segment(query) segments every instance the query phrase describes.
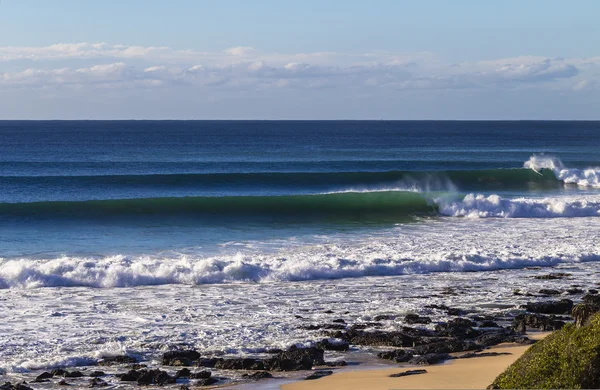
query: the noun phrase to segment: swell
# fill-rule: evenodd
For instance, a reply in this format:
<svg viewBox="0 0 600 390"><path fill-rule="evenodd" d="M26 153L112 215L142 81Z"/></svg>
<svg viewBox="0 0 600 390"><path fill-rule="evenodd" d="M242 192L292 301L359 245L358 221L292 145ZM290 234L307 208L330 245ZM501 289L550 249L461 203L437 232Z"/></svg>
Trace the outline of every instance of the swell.
<svg viewBox="0 0 600 390"><path fill-rule="evenodd" d="M401 191L380 191L378 192L354 192L308 195L278 196L189 197L177 198L148 198L80 201L54 201L23 203L0 203L0 216L8 217L91 218L126 216L153 216L176 215L191 217L210 216L214 217L254 215L280 217L331 216L365 218L370 216L375 217L379 216L383 217L406 216L417 213L427 213L435 211L435 206L431 205L425 197L418 193Z"/></svg>
<svg viewBox="0 0 600 390"><path fill-rule="evenodd" d="M16 185L42 185L70 187L74 186L149 187L195 187L218 186L251 186L300 187L368 186L399 182L431 182L447 180L461 187L519 188L534 185L556 186L559 182L551 172L547 171L540 174L531 169L523 168L509 169L428 171L396 171L374 172L369 171L347 172L268 172L246 173L162 174L64 176L57 175L39 176L0 176L0 183Z"/></svg>

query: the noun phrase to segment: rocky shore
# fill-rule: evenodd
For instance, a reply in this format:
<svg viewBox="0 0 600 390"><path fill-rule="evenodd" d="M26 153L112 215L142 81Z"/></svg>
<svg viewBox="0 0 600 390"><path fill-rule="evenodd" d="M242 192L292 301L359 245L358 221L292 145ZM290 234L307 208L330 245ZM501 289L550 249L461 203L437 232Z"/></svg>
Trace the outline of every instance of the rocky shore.
<svg viewBox="0 0 600 390"><path fill-rule="evenodd" d="M329 313L339 317L325 323L307 322L301 326L306 333L306 343L293 345L283 349L267 349L252 356L227 356L212 352L184 348L165 351L151 359L142 360L136 355L105 356L88 367L57 368L50 371L37 372L22 376L17 380L4 376L8 381L0 386L0 390L48 388L70 386L83 387L132 386L145 386L150 385L184 389L286 378L313 380L329 375L347 365L361 363L355 359L357 350L366 353L383 363L422 367L440 363L453 359L465 359L496 354L486 349L507 342L527 345L535 343L524 334L529 331L552 331L560 329L573 320L571 314L574 304L581 302L600 302L597 290L574 285L568 289L544 288L535 293L526 292L528 302L520 307L507 307L502 311L491 311L478 307L452 307L453 297L457 292L450 288L444 290L445 304L432 304L423 307L421 312L377 315L367 322L351 322L341 313ZM551 273L535 276L549 282L569 278L568 274ZM514 295L525 294L516 289Z"/></svg>

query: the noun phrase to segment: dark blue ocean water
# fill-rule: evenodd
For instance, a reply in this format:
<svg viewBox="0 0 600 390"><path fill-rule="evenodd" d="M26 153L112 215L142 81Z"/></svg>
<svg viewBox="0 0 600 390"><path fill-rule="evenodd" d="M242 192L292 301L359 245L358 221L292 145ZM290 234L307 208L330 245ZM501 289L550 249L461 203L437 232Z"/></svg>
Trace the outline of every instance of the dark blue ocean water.
<svg viewBox="0 0 600 390"><path fill-rule="evenodd" d="M513 197L538 196L569 191L598 191L593 187L565 187L551 170L535 172L522 166L534 154L546 154L561 160L569 170L600 166L600 122L357 121L0 121L0 257L23 256L51 256L78 254L141 253L213 246L232 241L272 239L360 229L376 229L382 224L409 222L415 216L436 217L437 209L421 193L451 193L462 196L468 193L497 194Z"/></svg>

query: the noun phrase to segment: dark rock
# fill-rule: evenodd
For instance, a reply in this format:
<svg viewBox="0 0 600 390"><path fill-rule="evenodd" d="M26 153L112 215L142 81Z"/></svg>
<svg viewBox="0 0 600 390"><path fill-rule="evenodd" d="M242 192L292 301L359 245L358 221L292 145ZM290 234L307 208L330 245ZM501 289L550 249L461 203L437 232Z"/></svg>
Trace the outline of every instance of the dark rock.
<svg viewBox="0 0 600 390"><path fill-rule="evenodd" d="M348 351L349 349L349 344L348 342L344 340L340 340L332 341L328 339L324 339L318 343L317 342L316 347L324 350L335 351Z"/></svg>
<svg viewBox="0 0 600 390"><path fill-rule="evenodd" d="M419 369L417 370L410 370L395 374L392 374L388 377L402 377L406 376L423 374L427 373L427 371L423 369Z"/></svg>
<svg viewBox="0 0 600 390"><path fill-rule="evenodd" d="M34 381L35 382L39 383L42 382L47 381L54 376L50 373L48 372L44 372L40 374L39 374Z"/></svg>
<svg viewBox="0 0 600 390"><path fill-rule="evenodd" d="M93 388L98 387L104 387L108 386L108 383L105 381L99 378L92 378L89 383L89 387Z"/></svg>
<svg viewBox="0 0 600 390"><path fill-rule="evenodd" d="M400 363L403 362L407 362L413 358L413 354L404 350L400 349L395 350L391 351L386 351L378 353L377 356L382 359L389 360Z"/></svg>
<svg viewBox="0 0 600 390"><path fill-rule="evenodd" d="M331 322L335 323L339 323L344 324L347 323L342 319L336 319Z"/></svg>
<svg viewBox="0 0 600 390"><path fill-rule="evenodd" d="M337 330L346 329L346 325L344 324L335 323L333 324L314 324L303 326L302 325L301 329L308 330L322 330L320 329L327 330Z"/></svg>
<svg viewBox="0 0 600 390"><path fill-rule="evenodd" d="M186 385L181 385L179 388L179 390L192 390Z"/></svg>
<svg viewBox="0 0 600 390"><path fill-rule="evenodd" d="M129 365L125 367L129 369L137 370L145 368L147 368L147 365L145 364L134 363Z"/></svg>
<svg viewBox="0 0 600 390"><path fill-rule="evenodd" d="M264 379L271 378L274 376L273 375L266 371L258 371L251 374L244 374L243 377L248 379L255 380L259 380Z"/></svg>
<svg viewBox="0 0 600 390"><path fill-rule="evenodd" d="M121 381L136 381L140 378L142 374L141 370L131 370L126 373L121 374L117 374L116 377L120 378Z"/></svg>
<svg viewBox="0 0 600 390"><path fill-rule="evenodd" d="M572 275L568 273L549 273L551 274L534 276L535 279L542 280L554 280L566 278Z"/></svg>
<svg viewBox="0 0 600 390"><path fill-rule="evenodd" d="M455 318L449 321L448 322L448 326L453 327L459 326L466 327L472 327L476 325L474 322L466 318Z"/></svg>
<svg viewBox="0 0 600 390"><path fill-rule="evenodd" d="M88 375L91 377L100 377L105 375L106 374L102 371L93 371Z"/></svg>
<svg viewBox="0 0 600 390"><path fill-rule="evenodd" d="M525 306L526 310L530 312L536 313L547 314L569 314L573 306L573 301L566 299L558 301L529 302Z"/></svg>
<svg viewBox="0 0 600 390"><path fill-rule="evenodd" d="M322 371L316 371L310 375L305 378L305 380L314 380L319 379L323 377L328 376L333 374L333 371L324 371L320 370Z"/></svg>
<svg viewBox="0 0 600 390"><path fill-rule="evenodd" d="M500 327L496 322L492 321L484 321L479 324L479 327L488 328L498 328Z"/></svg>
<svg viewBox="0 0 600 390"><path fill-rule="evenodd" d="M428 354L414 357L407 363L417 365L425 365L436 364L451 358L450 354L442 353L443 354L431 353L433 354Z"/></svg>
<svg viewBox="0 0 600 390"><path fill-rule="evenodd" d="M449 339L451 340L442 341L421 345L416 346L413 348L413 352L418 355L437 354L459 352L470 350L474 350L479 348L476 344L472 342L455 339Z"/></svg>
<svg viewBox="0 0 600 390"><path fill-rule="evenodd" d="M222 358L205 358L203 359L199 359L197 362L197 366L201 367L214 368L217 363L223 360Z"/></svg>
<svg viewBox="0 0 600 390"><path fill-rule="evenodd" d="M466 314L466 311L461 309L455 308L450 308L446 310L447 314L453 316L460 316Z"/></svg>
<svg viewBox="0 0 600 390"><path fill-rule="evenodd" d="M192 379L206 379L211 377L212 376L212 372L207 370L203 370L203 371L196 372L189 375L189 378Z"/></svg>
<svg viewBox="0 0 600 390"><path fill-rule="evenodd" d="M171 384L176 383L176 378L169 375L166 371L162 371L158 369L152 370L140 370L141 374L137 381L138 385L150 385L155 384L161 386L167 384Z"/></svg>
<svg viewBox="0 0 600 390"><path fill-rule="evenodd" d="M192 366L201 356L197 351L191 350L181 350L179 351L170 351L163 354L162 365L169 366Z"/></svg>
<svg viewBox="0 0 600 390"><path fill-rule="evenodd" d="M283 352L283 350L279 348L271 348L266 350L265 353L270 354L275 354Z"/></svg>
<svg viewBox="0 0 600 390"><path fill-rule="evenodd" d="M322 365L325 363L323 357L324 353L323 349L314 347L306 348L298 348L292 345L288 350L276 355L275 357L265 361L265 368L269 370L285 371L304 370L310 370L314 366Z"/></svg>
<svg viewBox="0 0 600 390"><path fill-rule="evenodd" d="M347 366L348 364L346 361L342 360L337 360L335 361L327 361L321 366L334 367L338 367Z"/></svg>
<svg viewBox="0 0 600 390"><path fill-rule="evenodd" d="M409 335L405 332L393 331L389 332L379 331L366 332L368 331L350 331L340 338L344 339L354 345L382 346L403 347L412 347L418 338Z"/></svg>
<svg viewBox="0 0 600 390"><path fill-rule="evenodd" d="M332 314L335 312L331 310L327 310L322 313L328 314Z"/></svg>
<svg viewBox="0 0 600 390"><path fill-rule="evenodd" d="M592 294L586 294L582 299L584 303L592 304L598 306L600 306L600 295Z"/></svg>
<svg viewBox="0 0 600 390"><path fill-rule="evenodd" d="M136 363L137 359L134 358L126 355L122 355L118 356L105 357L100 361L98 363L99 366L109 366L123 364L127 364Z"/></svg>
<svg viewBox="0 0 600 390"><path fill-rule="evenodd" d="M513 319L512 328L516 330L521 330L524 328L532 328L539 329L545 331L552 331L560 329L565 325L565 322L558 320L552 315L548 316L532 314L520 314Z"/></svg>
<svg viewBox="0 0 600 390"><path fill-rule="evenodd" d="M64 375L68 372L66 370L62 369L58 368L60 369L55 369L51 371L51 375L54 376L66 376Z"/></svg>
<svg viewBox="0 0 600 390"><path fill-rule="evenodd" d="M431 323L431 318L427 317L422 317L416 314L409 314L405 316L404 321L405 323L410 324L427 324Z"/></svg>
<svg viewBox="0 0 600 390"><path fill-rule="evenodd" d="M72 385L65 381L65 379L63 379L61 380L57 383L59 386L70 386Z"/></svg>
<svg viewBox="0 0 600 390"><path fill-rule="evenodd" d="M559 295L562 293L558 290L552 289L540 289L539 292L540 294L545 295Z"/></svg>
<svg viewBox="0 0 600 390"><path fill-rule="evenodd" d="M589 288L588 293L593 295L598 294L598 290L594 289L590 289Z"/></svg>
<svg viewBox="0 0 600 390"><path fill-rule="evenodd" d="M393 320L397 317L394 315L378 315L373 318L374 321Z"/></svg>
<svg viewBox="0 0 600 390"><path fill-rule="evenodd" d="M579 288L575 288L575 287L566 290L568 294L574 295L575 294L583 294L584 292L585 291Z"/></svg>
<svg viewBox="0 0 600 390"><path fill-rule="evenodd" d="M464 359L482 357L489 357L505 355L511 355L511 353L505 352L483 352L481 353L468 353L455 357L457 359Z"/></svg>
<svg viewBox="0 0 600 390"><path fill-rule="evenodd" d="M79 371L72 371L70 372L65 372L64 375L65 378L79 378L85 376Z"/></svg>
<svg viewBox="0 0 600 390"><path fill-rule="evenodd" d="M233 358L221 360L216 363L214 367L217 369L230 370L265 370L264 362L258 359L248 358Z"/></svg>
<svg viewBox="0 0 600 390"><path fill-rule="evenodd" d="M183 368L183 369L176 371L175 377L178 378L189 378L191 374L191 371L187 368Z"/></svg>
<svg viewBox="0 0 600 390"><path fill-rule="evenodd" d="M504 331L499 331L497 332L488 332L483 334L479 336L475 339L475 343L481 346L491 346L506 342L512 342L514 337L514 332Z"/></svg>
<svg viewBox="0 0 600 390"><path fill-rule="evenodd" d="M4 384L0 385L0 390L33 390L33 389L25 384L28 382L21 382L14 385L10 382L5 382Z"/></svg>
<svg viewBox="0 0 600 390"><path fill-rule="evenodd" d="M210 386L218 382L218 379L210 377L211 378L201 379L196 382L196 386Z"/></svg>

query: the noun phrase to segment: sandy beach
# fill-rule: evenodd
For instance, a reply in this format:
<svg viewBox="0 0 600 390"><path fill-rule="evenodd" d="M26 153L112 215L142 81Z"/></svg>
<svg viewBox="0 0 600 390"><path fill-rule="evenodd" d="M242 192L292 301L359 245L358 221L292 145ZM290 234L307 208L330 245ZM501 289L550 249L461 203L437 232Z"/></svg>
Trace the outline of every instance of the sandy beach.
<svg viewBox="0 0 600 390"><path fill-rule="evenodd" d="M364 370L338 373L318 380L308 381L301 381L281 386L282 390L301 390L370 389L374 390L405 389L483 389L490 385L496 377L521 356L530 346L508 343L491 348L485 352L509 353L509 355L503 355L453 360L445 364L420 367L402 367L379 370ZM425 369L428 373L401 377L390 377L390 375L417 369ZM544 332L528 335L530 338L538 340L551 333Z"/></svg>

